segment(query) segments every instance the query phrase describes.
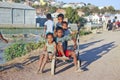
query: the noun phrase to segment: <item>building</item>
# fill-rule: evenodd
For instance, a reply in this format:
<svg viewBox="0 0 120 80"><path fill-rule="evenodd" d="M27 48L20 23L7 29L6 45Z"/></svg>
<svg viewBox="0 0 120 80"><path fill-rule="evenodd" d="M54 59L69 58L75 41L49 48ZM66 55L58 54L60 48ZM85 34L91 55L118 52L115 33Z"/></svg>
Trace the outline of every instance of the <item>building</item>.
<svg viewBox="0 0 120 80"><path fill-rule="evenodd" d="M84 6L86 6L86 4L82 2L80 3L67 3L62 6L64 8L72 7L73 9L80 8Z"/></svg>
<svg viewBox="0 0 120 80"><path fill-rule="evenodd" d="M35 27L35 17L36 13L35 9L29 6L23 4L17 3L12 3L4 2L0 2L0 27Z"/></svg>

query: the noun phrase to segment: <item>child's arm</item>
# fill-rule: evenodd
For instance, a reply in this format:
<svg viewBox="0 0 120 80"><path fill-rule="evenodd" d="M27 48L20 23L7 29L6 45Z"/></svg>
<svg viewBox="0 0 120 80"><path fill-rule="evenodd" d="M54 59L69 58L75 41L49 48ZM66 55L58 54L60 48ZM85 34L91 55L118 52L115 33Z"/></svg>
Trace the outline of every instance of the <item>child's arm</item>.
<svg viewBox="0 0 120 80"><path fill-rule="evenodd" d="M77 47L76 38L73 37L69 35L70 36L65 36L64 38L66 41L73 40L74 44L74 49L78 48Z"/></svg>
<svg viewBox="0 0 120 80"><path fill-rule="evenodd" d="M1 33L0 34L0 40L5 41L3 42L8 43L8 41L3 37Z"/></svg>
<svg viewBox="0 0 120 80"><path fill-rule="evenodd" d="M76 41L78 41L74 38L72 39L74 43L74 49L78 48L77 47L77 45Z"/></svg>
<svg viewBox="0 0 120 80"><path fill-rule="evenodd" d="M44 38L46 33L47 28L46 24L44 27L44 36L43 34Z"/></svg>
<svg viewBox="0 0 120 80"><path fill-rule="evenodd" d="M54 49L54 53L55 55L57 51L57 47L55 42Z"/></svg>
<svg viewBox="0 0 120 80"><path fill-rule="evenodd" d="M46 51L47 51L47 46L45 45L43 50Z"/></svg>

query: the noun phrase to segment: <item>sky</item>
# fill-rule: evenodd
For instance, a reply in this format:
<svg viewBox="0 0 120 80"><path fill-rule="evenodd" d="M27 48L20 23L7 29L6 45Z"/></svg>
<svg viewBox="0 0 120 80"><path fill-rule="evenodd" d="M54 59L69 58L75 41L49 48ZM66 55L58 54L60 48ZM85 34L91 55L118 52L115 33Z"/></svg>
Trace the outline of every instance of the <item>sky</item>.
<svg viewBox="0 0 120 80"><path fill-rule="evenodd" d="M97 6L101 7L106 6L110 6L111 5L116 9L120 10L120 0L56 0L58 1L62 1L66 3L73 2L79 2L90 3Z"/></svg>

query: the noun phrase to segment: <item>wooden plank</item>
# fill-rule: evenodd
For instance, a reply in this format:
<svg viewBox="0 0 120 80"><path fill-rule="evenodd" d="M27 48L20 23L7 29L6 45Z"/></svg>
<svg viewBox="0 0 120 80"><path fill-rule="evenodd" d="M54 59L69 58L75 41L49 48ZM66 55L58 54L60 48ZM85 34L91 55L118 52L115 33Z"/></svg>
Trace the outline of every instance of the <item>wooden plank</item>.
<svg viewBox="0 0 120 80"><path fill-rule="evenodd" d="M80 60L77 60L78 66L79 69L81 66L81 64Z"/></svg>
<svg viewBox="0 0 120 80"><path fill-rule="evenodd" d="M51 65L51 75L54 75L55 73L55 56L52 60Z"/></svg>
<svg viewBox="0 0 120 80"><path fill-rule="evenodd" d="M57 57L54 59L65 60L69 60L71 58L65 57Z"/></svg>

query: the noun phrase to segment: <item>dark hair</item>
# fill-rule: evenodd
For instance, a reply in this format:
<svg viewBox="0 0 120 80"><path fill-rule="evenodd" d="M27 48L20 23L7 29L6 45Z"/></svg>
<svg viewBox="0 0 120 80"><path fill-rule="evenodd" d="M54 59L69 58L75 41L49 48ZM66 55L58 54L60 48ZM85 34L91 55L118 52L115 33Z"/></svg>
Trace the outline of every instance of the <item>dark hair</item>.
<svg viewBox="0 0 120 80"><path fill-rule="evenodd" d="M52 19L52 17L50 13L49 13L46 15L47 19Z"/></svg>
<svg viewBox="0 0 120 80"><path fill-rule="evenodd" d="M53 33L47 33L46 38L50 35L54 38L54 37Z"/></svg>
<svg viewBox="0 0 120 80"><path fill-rule="evenodd" d="M63 14L59 14L58 17L62 17L62 19L64 19L64 15Z"/></svg>
<svg viewBox="0 0 120 80"><path fill-rule="evenodd" d="M61 27L57 27L56 29L56 33L58 30L62 30L63 32L63 28Z"/></svg>
<svg viewBox="0 0 120 80"><path fill-rule="evenodd" d="M64 24L68 25L68 22L64 21L63 20L62 25Z"/></svg>

